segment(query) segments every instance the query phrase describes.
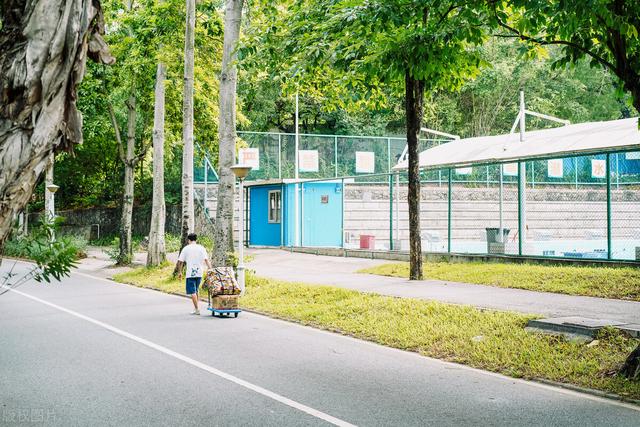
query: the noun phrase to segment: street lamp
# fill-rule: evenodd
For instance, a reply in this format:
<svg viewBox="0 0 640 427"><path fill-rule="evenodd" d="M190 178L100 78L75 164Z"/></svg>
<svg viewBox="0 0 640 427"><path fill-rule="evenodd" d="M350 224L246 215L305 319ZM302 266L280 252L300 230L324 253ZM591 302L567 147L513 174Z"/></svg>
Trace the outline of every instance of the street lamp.
<svg viewBox="0 0 640 427"><path fill-rule="evenodd" d="M245 273L243 248L244 246L243 242L244 228L244 201L243 182L252 168L252 166L241 164L237 164L230 167L235 176L240 182L239 188L240 194L240 205L239 236L239 257L237 269L239 286L243 294L245 290Z"/></svg>
<svg viewBox="0 0 640 427"><path fill-rule="evenodd" d="M48 215L47 221L54 225L55 219L55 208L54 195L60 187L56 185L52 183L46 185L46 189L50 194L49 208L49 212L47 212L47 217ZM54 241L55 239L55 235L52 227L51 232L51 240Z"/></svg>

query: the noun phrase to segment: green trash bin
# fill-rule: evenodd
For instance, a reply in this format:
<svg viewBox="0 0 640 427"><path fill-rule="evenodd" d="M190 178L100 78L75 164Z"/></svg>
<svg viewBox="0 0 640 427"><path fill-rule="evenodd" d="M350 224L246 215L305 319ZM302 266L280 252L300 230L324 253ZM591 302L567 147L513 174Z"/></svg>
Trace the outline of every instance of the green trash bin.
<svg viewBox="0 0 640 427"><path fill-rule="evenodd" d="M505 254L505 243L510 232L510 229L506 228L502 229L503 233L503 237L502 242L498 241L499 232L499 228L486 228L487 246L487 253L492 254Z"/></svg>

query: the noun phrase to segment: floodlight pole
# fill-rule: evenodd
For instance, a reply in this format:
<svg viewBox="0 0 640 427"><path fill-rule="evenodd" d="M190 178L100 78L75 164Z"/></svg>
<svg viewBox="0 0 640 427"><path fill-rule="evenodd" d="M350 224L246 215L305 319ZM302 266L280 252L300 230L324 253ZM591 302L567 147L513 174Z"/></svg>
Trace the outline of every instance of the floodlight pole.
<svg viewBox="0 0 640 427"><path fill-rule="evenodd" d="M300 235L299 220L300 216L299 199L299 188L298 184L299 174L299 98L298 91L296 91L295 100L295 166L294 170L295 184L295 193L294 197L295 209L295 246L300 246Z"/></svg>
<svg viewBox="0 0 640 427"><path fill-rule="evenodd" d="M523 226L523 235L519 236L519 237L523 243L526 239L526 168L526 162L520 162L519 168L519 179L522 190L519 194L519 204L521 211L521 219ZM520 89L520 119L519 123L520 133L520 142L524 142L525 138L526 120L526 115L524 94L524 90Z"/></svg>

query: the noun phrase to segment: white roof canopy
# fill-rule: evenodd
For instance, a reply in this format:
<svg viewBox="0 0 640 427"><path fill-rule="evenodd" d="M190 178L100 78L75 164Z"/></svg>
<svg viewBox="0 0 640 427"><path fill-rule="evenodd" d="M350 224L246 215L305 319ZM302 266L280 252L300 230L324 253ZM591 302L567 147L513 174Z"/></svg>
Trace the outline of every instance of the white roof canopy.
<svg viewBox="0 0 640 427"><path fill-rule="evenodd" d="M461 167L483 164L507 163L517 161L592 154L619 151L640 150L640 132L638 128L638 117L604 122L592 122L570 125L549 129L526 132L522 143L518 133L481 137L467 138L445 143L422 152L419 156L420 169L435 169ZM408 160L403 160L392 169L399 170L408 169Z"/></svg>

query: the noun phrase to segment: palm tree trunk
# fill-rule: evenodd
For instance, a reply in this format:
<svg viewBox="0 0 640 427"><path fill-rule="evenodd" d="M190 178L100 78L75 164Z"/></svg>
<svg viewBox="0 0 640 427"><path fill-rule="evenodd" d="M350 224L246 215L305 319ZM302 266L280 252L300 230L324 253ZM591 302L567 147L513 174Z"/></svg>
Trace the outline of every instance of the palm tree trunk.
<svg viewBox="0 0 640 427"><path fill-rule="evenodd" d="M166 260L165 240L165 223L166 209L164 197L164 127L165 105L165 92L164 83L166 76L166 67L162 62L158 62L157 69L155 91L154 119L153 142L153 183L152 212L150 228L147 261L147 266L157 266Z"/></svg>
<svg viewBox="0 0 640 427"><path fill-rule="evenodd" d="M187 235L194 230L194 189L193 185L194 127L193 97L194 75L194 43L195 21L195 0L186 0L185 52L184 73L183 118L183 152L182 175L182 215L181 238L181 246L187 245Z"/></svg>
<svg viewBox="0 0 640 427"><path fill-rule="evenodd" d="M224 36L222 67L220 79L219 136L219 180L213 254L212 259L214 264L219 266L230 265L229 254L234 252L233 241L233 223L235 178L230 168L235 160L236 86L237 78L236 59L237 61L236 48L239 37L243 0L226 0Z"/></svg>

